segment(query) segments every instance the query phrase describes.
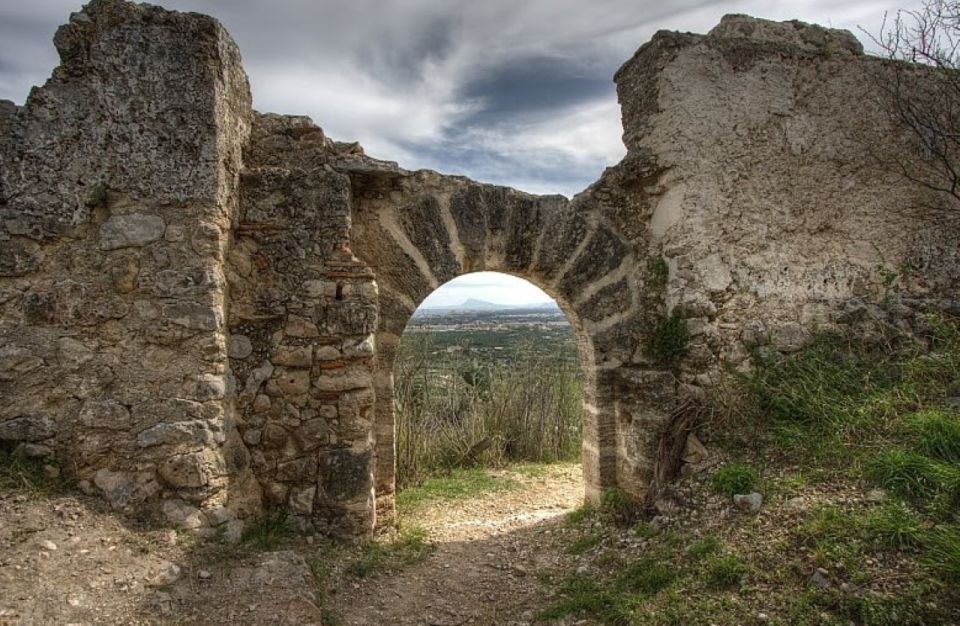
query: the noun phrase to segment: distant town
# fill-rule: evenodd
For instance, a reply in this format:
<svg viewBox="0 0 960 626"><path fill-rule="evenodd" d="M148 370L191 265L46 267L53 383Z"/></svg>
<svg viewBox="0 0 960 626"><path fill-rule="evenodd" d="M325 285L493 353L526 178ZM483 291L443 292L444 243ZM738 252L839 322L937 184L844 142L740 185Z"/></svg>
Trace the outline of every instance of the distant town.
<svg viewBox="0 0 960 626"><path fill-rule="evenodd" d="M576 341L567 317L555 302L513 306L469 298L461 304L417 309L409 323L404 337L429 339L431 352L448 354L465 353L477 357L496 360L513 359L517 349L554 356L559 360L577 361Z"/></svg>

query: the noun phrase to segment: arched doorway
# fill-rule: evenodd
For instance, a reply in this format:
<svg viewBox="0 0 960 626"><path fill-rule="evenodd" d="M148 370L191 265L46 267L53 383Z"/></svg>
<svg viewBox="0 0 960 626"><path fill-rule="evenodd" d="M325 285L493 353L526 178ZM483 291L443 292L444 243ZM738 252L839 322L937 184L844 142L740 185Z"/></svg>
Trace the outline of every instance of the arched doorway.
<svg viewBox="0 0 960 626"><path fill-rule="evenodd" d="M441 284L462 275L481 270L498 271L525 279L553 297L565 313L577 336L584 382L583 468L587 500L596 499L603 489L619 484L626 469L618 464L618 449L629 444L617 440L614 372L619 362L629 360L632 341L621 340L627 324L635 322L642 305L637 281L632 275L636 265L627 245L612 230L562 196L535 196L506 188L483 185L426 171L399 178L353 177L352 249L358 258L373 269L379 290L379 315L374 383L376 394L374 437L375 462L374 481L379 522L393 518L396 480L396 447L393 368L400 337L418 306ZM603 343L602 353L597 350L597 341Z"/></svg>
<svg viewBox="0 0 960 626"><path fill-rule="evenodd" d="M431 477L459 470L508 467L516 463L544 463L581 461L583 417L583 378L579 340L565 314L553 299L529 282L506 274L485 271L467 274L449 281L432 293L413 314L398 346L394 370L397 487L414 486Z"/></svg>

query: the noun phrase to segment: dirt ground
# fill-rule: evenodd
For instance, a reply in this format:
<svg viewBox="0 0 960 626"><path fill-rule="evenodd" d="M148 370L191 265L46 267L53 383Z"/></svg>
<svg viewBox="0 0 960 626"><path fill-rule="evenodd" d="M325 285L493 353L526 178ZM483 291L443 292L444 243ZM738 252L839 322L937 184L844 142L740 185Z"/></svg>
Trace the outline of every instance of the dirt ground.
<svg viewBox="0 0 960 626"><path fill-rule="evenodd" d="M582 473L578 464L548 466L541 475L531 476L505 470L505 477L519 482L519 488L470 498L432 503L411 513L407 522L422 525L437 549L423 562L394 574L377 576L362 580L334 597L334 608L348 625L396 624L423 626L499 625L516 626L532 623L546 600L547 588L534 576L537 572L553 568L559 562L564 530L560 525L564 515L581 504L583 497Z"/></svg>
<svg viewBox="0 0 960 626"><path fill-rule="evenodd" d="M249 546L218 546L198 541L190 535L132 524L110 512L98 500L78 494L47 496L21 493L0 493L0 626L116 624L322 624L322 602L331 622L354 625L401 624L419 625L524 624L531 622L547 591L532 574L557 560L559 519L581 503L583 488L579 465L560 465L538 475L516 474L517 488L454 501L443 501L419 507L404 523L423 525L435 549L425 561L397 572L341 581L335 592L322 600L309 561L315 557L317 541L295 537L284 542L280 550L261 552Z"/></svg>

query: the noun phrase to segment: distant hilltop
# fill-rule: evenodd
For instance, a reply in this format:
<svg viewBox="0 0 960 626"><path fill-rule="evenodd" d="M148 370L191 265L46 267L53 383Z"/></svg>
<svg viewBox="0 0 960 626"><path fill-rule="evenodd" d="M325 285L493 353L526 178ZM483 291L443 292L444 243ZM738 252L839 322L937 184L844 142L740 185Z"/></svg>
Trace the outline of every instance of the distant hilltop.
<svg viewBox="0 0 960 626"><path fill-rule="evenodd" d="M457 312L515 311L559 311L558 305L553 301L538 303L515 305L496 303L473 298L469 298L460 304L449 305L422 306L416 313L421 314L429 314Z"/></svg>

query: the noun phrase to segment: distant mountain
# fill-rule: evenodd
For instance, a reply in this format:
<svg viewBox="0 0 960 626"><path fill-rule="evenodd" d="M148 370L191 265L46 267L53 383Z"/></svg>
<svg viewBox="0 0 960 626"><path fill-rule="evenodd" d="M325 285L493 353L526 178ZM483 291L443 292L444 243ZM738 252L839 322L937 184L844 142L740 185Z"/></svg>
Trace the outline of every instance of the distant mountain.
<svg viewBox="0 0 960 626"><path fill-rule="evenodd" d="M422 311L432 313L461 311L468 312L500 311L523 310L556 310L558 308L555 302L548 302L531 304L515 305L501 304L473 298L469 298L460 304L454 305L442 305L422 307Z"/></svg>

